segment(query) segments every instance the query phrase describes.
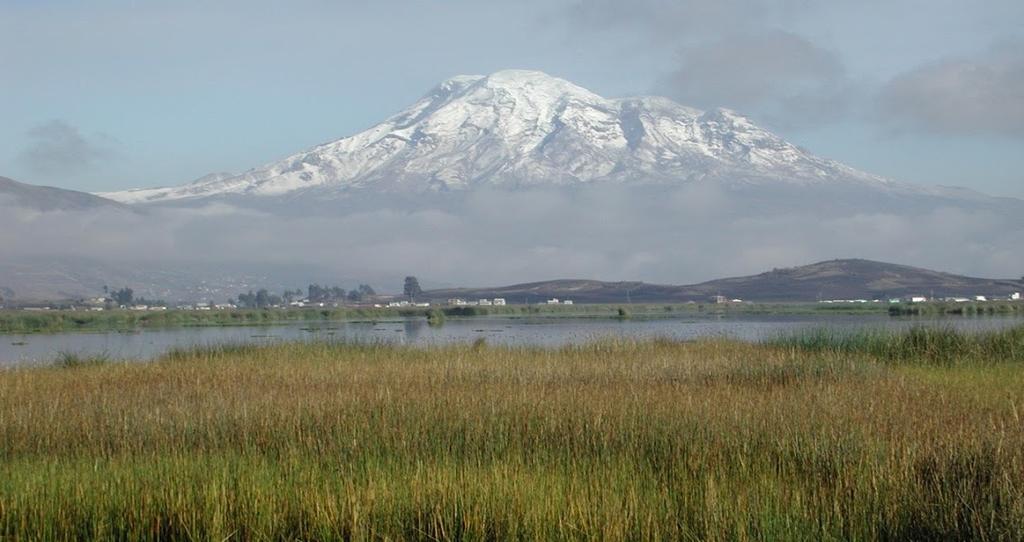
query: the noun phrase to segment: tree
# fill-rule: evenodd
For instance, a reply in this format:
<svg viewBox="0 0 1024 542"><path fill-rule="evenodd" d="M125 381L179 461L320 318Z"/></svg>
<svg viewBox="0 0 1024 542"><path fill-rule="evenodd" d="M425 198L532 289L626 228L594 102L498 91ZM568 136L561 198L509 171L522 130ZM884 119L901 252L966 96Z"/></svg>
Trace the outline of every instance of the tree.
<svg viewBox="0 0 1024 542"><path fill-rule="evenodd" d="M260 289L256 294L255 303L257 308L265 308L270 305L269 298L269 292L265 289Z"/></svg>
<svg viewBox="0 0 1024 542"><path fill-rule="evenodd" d="M243 308L256 308L256 293L255 295L251 289L247 294L238 294L238 305Z"/></svg>
<svg viewBox="0 0 1024 542"><path fill-rule="evenodd" d="M112 297L115 302L119 305L123 306L132 305L134 298L134 293L132 289L128 288L122 288L111 293Z"/></svg>
<svg viewBox="0 0 1024 542"><path fill-rule="evenodd" d="M418 280L415 276L406 276L404 283L404 295L412 301L419 295L422 293Z"/></svg>
<svg viewBox="0 0 1024 542"><path fill-rule="evenodd" d="M362 302L376 295L375 290L370 285L364 284L360 284L357 289L354 289L348 292L348 300L354 302Z"/></svg>
<svg viewBox="0 0 1024 542"><path fill-rule="evenodd" d="M310 284L307 290L308 293L307 297L310 302L323 302L328 300L329 290L316 284Z"/></svg>

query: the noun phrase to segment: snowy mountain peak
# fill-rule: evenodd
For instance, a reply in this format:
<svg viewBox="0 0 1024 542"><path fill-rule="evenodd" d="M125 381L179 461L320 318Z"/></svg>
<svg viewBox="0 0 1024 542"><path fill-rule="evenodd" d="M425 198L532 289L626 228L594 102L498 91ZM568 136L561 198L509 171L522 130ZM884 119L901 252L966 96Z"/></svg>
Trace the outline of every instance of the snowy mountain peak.
<svg viewBox="0 0 1024 542"><path fill-rule="evenodd" d="M731 110L721 109L703 112L660 97L605 98L572 83L534 70L504 70L486 76L472 75L457 76L442 82L416 103L366 131L316 147L237 176L213 176L179 187L108 193L103 196L129 203L157 202L231 195L272 196L284 194L357 191L412 192L461 190L481 186L567 185L600 182L630 183L639 182L808 183L849 182L885 185L887 181L812 155Z"/></svg>

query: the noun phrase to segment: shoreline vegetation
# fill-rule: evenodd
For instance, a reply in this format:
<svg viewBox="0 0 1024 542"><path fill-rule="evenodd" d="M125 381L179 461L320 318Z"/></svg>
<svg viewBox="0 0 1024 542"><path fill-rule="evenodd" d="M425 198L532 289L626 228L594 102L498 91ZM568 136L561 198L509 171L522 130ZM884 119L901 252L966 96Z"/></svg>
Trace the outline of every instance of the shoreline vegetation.
<svg viewBox="0 0 1024 542"><path fill-rule="evenodd" d="M0 334L23 334L74 331L125 331L174 327L253 326L295 322L332 321L384 321L411 318L424 318L436 325L442 324L445 319L490 316L519 317L633 318L637 319L675 317L691 314L829 314L911 316L973 316L1019 314L1024 315L1024 302L977 302L964 304L932 303L890 305L882 303L856 304L778 303L684 304L579 304L571 306L517 305L482 307L383 308L363 307L339 307L292 309L242 309L199 311L172 310L160 311L113 310L96 312L59 310L47 311L0 310Z"/></svg>
<svg viewBox="0 0 1024 542"><path fill-rule="evenodd" d="M613 340L554 348L494 346L483 343L422 347L370 344L305 343L178 349L149 364L66 357L52 367L0 370L0 539L247 540L669 540L1015 540L1024 530L1024 328L1020 328L976 334L921 328L902 333L834 334L821 330L751 344L734 341Z"/></svg>

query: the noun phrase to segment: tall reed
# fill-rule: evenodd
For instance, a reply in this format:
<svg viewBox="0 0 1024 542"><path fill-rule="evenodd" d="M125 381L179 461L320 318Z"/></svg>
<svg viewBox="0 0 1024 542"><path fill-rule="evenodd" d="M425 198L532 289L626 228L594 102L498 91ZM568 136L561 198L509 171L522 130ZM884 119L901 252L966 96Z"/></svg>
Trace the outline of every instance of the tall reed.
<svg viewBox="0 0 1024 542"><path fill-rule="evenodd" d="M422 348L368 344L295 344L179 350L156 362L17 369L0 372L0 539L230 540L1015 540L1024 532L1024 370L1015 363L933 364L933 346L908 346L901 363L881 363L875 352L894 353L886 341L861 339L859 343L744 344L727 341L676 342L611 340L549 349L468 344ZM960 339L934 339L961 350Z"/></svg>

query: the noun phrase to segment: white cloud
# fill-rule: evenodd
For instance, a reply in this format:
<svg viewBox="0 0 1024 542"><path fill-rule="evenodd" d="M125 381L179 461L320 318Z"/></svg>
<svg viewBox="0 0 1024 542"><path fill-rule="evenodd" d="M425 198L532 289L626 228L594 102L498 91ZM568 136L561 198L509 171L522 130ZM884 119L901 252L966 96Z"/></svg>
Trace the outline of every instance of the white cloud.
<svg viewBox="0 0 1024 542"><path fill-rule="evenodd" d="M144 215L119 212L87 213L0 213L0 245L7 260L47 256L95 258L109 262L164 262L169 269L192 261L249 265L255 272L286 264L308 265L377 284L389 277L410 273L431 284L494 285L558 278L589 278L682 284L835 258L861 257L982 276L1018 276L1024 267L1024 217L982 206L902 206L898 203L871 212L851 211L825 203L812 211L779 212L778 202L749 199L702 185L690 185L664 193L595 188L585 191L479 192L444 210L427 206L415 209L384 206L330 216L285 217L224 206L194 210L160 209Z"/></svg>
<svg viewBox="0 0 1024 542"><path fill-rule="evenodd" d="M996 45L983 54L970 57L950 58L912 70L893 79L880 92L877 103L880 120L890 128L945 134L986 134L1024 137L1024 42L1016 41Z"/></svg>

